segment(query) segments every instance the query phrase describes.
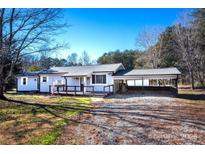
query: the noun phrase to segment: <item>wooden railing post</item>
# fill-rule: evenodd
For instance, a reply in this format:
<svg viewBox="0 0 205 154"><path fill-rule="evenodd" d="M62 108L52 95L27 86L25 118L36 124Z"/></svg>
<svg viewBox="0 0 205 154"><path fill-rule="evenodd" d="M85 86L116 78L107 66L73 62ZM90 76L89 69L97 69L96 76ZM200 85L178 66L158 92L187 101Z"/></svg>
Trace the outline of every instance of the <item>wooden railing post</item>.
<svg viewBox="0 0 205 154"><path fill-rule="evenodd" d="M59 86L57 86L57 91L59 95Z"/></svg>
<svg viewBox="0 0 205 154"><path fill-rule="evenodd" d="M93 85L92 90L93 96L94 94L94 87Z"/></svg>
<svg viewBox="0 0 205 154"><path fill-rule="evenodd" d="M76 86L74 86L74 93L76 96Z"/></svg>

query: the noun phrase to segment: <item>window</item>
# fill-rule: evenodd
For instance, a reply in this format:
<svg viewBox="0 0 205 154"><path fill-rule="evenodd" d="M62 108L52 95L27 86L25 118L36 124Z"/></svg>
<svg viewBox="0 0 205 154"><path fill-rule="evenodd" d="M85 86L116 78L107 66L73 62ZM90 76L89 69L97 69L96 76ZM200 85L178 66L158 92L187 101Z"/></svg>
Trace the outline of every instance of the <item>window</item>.
<svg viewBox="0 0 205 154"><path fill-rule="evenodd" d="M43 77L42 78L42 82L47 82L47 77L45 76Z"/></svg>
<svg viewBox="0 0 205 154"><path fill-rule="evenodd" d="M27 78L23 78L22 84L25 85L27 84Z"/></svg>
<svg viewBox="0 0 205 154"><path fill-rule="evenodd" d="M106 84L106 75L92 75L92 84Z"/></svg>

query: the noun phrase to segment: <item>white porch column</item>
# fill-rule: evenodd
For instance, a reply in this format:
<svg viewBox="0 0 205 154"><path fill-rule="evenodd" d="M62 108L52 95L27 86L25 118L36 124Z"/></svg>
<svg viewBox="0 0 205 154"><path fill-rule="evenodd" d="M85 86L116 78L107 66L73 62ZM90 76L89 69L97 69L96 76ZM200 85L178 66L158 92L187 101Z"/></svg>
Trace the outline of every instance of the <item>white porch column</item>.
<svg viewBox="0 0 205 154"><path fill-rule="evenodd" d="M85 76L84 78L83 76L84 86L88 85L87 84L87 77ZM84 89L84 94L86 91L86 87L84 87L83 91Z"/></svg>
<svg viewBox="0 0 205 154"><path fill-rule="evenodd" d="M142 76L142 88L144 85L144 78Z"/></svg>

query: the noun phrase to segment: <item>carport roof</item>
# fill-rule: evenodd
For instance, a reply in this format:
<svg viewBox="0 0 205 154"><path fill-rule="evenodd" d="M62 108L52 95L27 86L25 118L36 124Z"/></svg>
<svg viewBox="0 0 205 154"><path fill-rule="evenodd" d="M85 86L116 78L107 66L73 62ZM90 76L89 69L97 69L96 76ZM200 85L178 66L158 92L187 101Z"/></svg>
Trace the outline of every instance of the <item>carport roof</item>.
<svg viewBox="0 0 205 154"><path fill-rule="evenodd" d="M171 68L166 68L150 69L140 69L126 70L118 71L118 72L113 75L115 76L145 76L160 75L180 75L181 73L177 68L173 67Z"/></svg>

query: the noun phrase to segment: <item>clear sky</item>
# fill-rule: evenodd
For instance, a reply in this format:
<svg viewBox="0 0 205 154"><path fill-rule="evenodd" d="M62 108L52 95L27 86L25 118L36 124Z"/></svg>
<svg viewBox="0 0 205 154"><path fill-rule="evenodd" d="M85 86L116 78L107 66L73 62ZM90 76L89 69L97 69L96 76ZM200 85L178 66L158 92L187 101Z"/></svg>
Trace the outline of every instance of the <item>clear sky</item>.
<svg viewBox="0 0 205 154"><path fill-rule="evenodd" d="M62 51L58 53L58 57L67 58L68 54L75 52L80 55L84 50L88 52L92 59L96 59L104 53L110 51L114 51L118 49L122 50L129 49L136 49L135 40L136 42L137 33L141 30L146 26L161 26L165 27L171 25L176 21L177 15L184 11L181 9L64 9L63 14L68 23L72 25L66 32L59 36L58 40L68 42L70 48L66 50Z"/></svg>

